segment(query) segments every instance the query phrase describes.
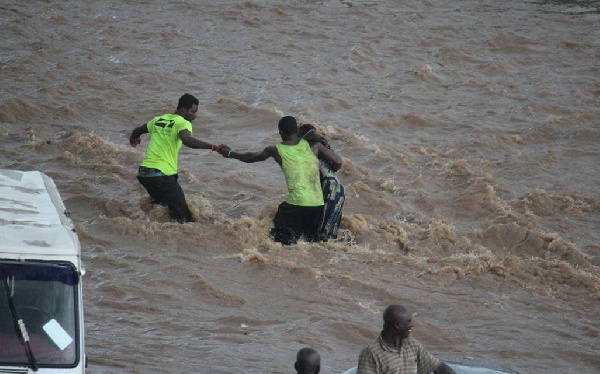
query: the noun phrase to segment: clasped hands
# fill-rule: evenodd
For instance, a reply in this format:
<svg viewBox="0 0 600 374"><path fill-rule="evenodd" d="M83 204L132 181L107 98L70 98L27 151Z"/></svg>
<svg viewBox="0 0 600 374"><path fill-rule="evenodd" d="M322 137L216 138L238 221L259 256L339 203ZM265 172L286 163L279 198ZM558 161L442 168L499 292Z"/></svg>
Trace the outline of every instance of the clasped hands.
<svg viewBox="0 0 600 374"><path fill-rule="evenodd" d="M215 149L215 151L222 155L222 156L226 158L228 157L230 152L231 152L231 148L228 146L223 144L219 144Z"/></svg>

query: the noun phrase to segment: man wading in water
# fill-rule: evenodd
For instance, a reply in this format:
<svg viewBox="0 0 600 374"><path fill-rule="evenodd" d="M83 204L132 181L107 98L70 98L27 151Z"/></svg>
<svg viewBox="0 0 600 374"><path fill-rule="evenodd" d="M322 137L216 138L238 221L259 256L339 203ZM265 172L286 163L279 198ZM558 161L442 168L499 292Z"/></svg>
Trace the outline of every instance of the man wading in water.
<svg viewBox="0 0 600 374"><path fill-rule="evenodd" d="M252 163L266 160L271 157L280 165L285 177L289 193L286 201L280 204L273 220L274 226L270 233L275 241L286 245L295 244L300 237L304 236L307 241L311 242L319 239L318 232L322 218L324 202L319 173L319 159L325 160L338 171L343 163L341 157L319 143L311 148L307 141L297 136L298 127L295 117L285 116L277 123L282 142L267 147L260 152L236 153L226 146L221 147L219 151L225 158L234 158L246 163Z"/></svg>
<svg viewBox="0 0 600 374"><path fill-rule="evenodd" d="M192 127L191 123L196 117L199 101L192 95L186 93L180 97L176 110L174 114L165 114L154 118L146 124L137 127L131 132L130 143L134 148L141 143L140 136L147 133L152 134L147 148L146 155L139 168L137 177L150 196L153 204L168 206L171 218L181 223L192 221L192 217L186 202L185 195L178 181L178 154L182 145L197 149L210 149L216 152L219 147L196 138L192 137Z"/></svg>

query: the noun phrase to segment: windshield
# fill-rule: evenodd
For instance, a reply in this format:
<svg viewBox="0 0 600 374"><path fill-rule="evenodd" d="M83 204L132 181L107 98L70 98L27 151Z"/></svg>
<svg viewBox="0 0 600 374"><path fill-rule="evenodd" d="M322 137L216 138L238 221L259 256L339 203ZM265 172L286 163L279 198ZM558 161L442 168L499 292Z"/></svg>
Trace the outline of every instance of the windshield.
<svg viewBox="0 0 600 374"><path fill-rule="evenodd" d="M28 365L30 361L27 348L15 326L15 319L10 307L11 298L16 313L23 322L29 336L31 350L39 366L48 367L73 367L77 365L78 341L79 336L77 307L78 275L73 265L66 264L13 261L0 261L0 331L0 365Z"/></svg>

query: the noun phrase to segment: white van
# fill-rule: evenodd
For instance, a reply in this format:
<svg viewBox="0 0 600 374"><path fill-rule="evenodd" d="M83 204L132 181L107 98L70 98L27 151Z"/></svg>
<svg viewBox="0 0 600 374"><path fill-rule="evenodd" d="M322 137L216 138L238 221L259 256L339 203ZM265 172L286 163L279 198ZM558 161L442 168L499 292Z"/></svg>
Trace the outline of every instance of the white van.
<svg viewBox="0 0 600 374"><path fill-rule="evenodd" d="M85 271L81 261L80 243L73 224L56 187L51 178L38 171L0 170L0 373L84 373L86 365L82 293L82 277Z"/></svg>

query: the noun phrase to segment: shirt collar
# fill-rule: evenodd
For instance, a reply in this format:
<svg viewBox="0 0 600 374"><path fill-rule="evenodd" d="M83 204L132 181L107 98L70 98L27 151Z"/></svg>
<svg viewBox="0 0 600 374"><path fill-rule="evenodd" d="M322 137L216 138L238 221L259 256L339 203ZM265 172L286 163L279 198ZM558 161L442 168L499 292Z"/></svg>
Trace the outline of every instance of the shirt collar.
<svg viewBox="0 0 600 374"><path fill-rule="evenodd" d="M401 352L398 350L396 350L386 345L383 339L381 333L378 338L379 343L384 350L391 352ZM407 340L411 338L409 337L401 340L401 347L406 345Z"/></svg>

